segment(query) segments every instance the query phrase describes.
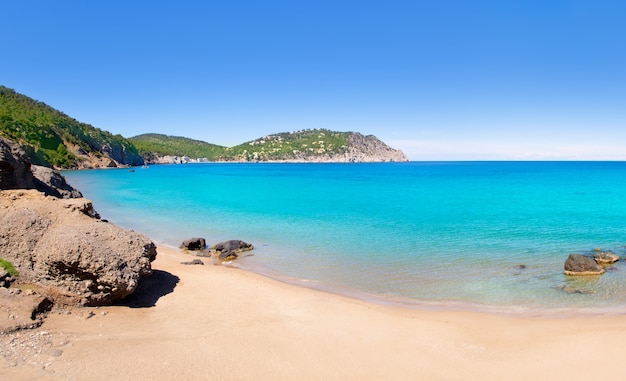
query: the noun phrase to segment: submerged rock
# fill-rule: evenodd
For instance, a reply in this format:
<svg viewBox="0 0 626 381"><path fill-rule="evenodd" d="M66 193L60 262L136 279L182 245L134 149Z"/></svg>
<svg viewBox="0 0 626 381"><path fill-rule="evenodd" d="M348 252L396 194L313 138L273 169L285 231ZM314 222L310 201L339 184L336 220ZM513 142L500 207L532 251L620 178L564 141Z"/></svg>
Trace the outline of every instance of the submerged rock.
<svg viewBox="0 0 626 381"><path fill-rule="evenodd" d="M619 256L615 254L611 251L608 251L594 250L593 256L595 261L600 264L611 264L617 262L620 258Z"/></svg>
<svg viewBox="0 0 626 381"><path fill-rule="evenodd" d="M594 293L591 290L577 289L571 286L567 285L562 285L557 288L561 290L565 293L568 294L590 294Z"/></svg>
<svg viewBox="0 0 626 381"><path fill-rule="evenodd" d="M580 254L570 254L564 264L564 275L600 275L604 273L605 269L599 266L594 259Z"/></svg>

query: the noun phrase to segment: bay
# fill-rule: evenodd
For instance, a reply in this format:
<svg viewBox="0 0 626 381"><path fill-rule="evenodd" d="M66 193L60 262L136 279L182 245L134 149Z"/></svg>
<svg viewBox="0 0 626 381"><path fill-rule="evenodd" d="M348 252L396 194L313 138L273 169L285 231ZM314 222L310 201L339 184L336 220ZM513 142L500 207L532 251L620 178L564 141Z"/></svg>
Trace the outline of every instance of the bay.
<svg viewBox="0 0 626 381"><path fill-rule="evenodd" d="M212 244L229 239L239 239L255 244L254 255L238 260L243 266L289 281L385 301L421 306L531 311L567 310L604 312L626 310L626 267L621 260L604 275L582 278L563 276L563 263L570 252L590 254L595 247L626 255L626 162L413 162L409 163L328 164L220 163L152 166L148 168L93 170L63 172L70 182L90 198L102 216L121 226L143 232L159 243L177 247L186 237L203 236Z"/></svg>

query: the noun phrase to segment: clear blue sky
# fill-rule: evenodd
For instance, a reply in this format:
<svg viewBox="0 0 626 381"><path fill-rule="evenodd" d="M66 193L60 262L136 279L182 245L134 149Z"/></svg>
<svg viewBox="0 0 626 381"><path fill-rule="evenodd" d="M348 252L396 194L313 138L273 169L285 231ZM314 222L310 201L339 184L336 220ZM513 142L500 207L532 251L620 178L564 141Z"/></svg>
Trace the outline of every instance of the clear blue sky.
<svg viewBox="0 0 626 381"><path fill-rule="evenodd" d="M626 0L422 1L339 1L184 1L40 1L23 0L0 2L0 83L50 105L83 122L127 137L149 132L186 136L229 146L272 133L310 128L324 128L373 134L417 160L516 159L626 159Z"/></svg>

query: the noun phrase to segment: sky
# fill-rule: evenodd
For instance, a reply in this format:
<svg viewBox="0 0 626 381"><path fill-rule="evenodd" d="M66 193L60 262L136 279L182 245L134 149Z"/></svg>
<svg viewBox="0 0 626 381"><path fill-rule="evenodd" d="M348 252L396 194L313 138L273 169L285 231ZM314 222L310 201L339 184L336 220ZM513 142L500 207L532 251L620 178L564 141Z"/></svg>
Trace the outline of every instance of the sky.
<svg viewBox="0 0 626 381"><path fill-rule="evenodd" d="M432 1L368 0L264 1L178 1L0 0L0 84L55 107L80 121L128 137L148 132L184 136L228 147L274 133L317 128L373 134L395 148L402 149L411 160L626 160L626 0L528 0L520 1L444 0Z"/></svg>

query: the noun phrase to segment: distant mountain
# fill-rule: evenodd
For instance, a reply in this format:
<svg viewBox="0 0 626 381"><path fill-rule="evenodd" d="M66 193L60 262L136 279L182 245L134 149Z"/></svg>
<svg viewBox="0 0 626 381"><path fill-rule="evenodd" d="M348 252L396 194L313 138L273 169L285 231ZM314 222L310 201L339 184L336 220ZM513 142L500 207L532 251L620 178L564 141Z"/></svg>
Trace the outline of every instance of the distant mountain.
<svg viewBox="0 0 626 381"><path fill-rule="evenodd" d="M146 161L150 163L176 163L194 161L287 162L393 162L408 161L403 153L390 147L372 135L366 136L356 132L339 132L322 129L315 129L281 133L270 135L229 148L186 138L155 134L141 135L128 139L135 144Z"/></svg>
<svg viewBox="0 0 626 381"><path fill-rule="evenodd" d="M58 168L81 168L110 167L120 165L143 165L143 159L133 144L120 135L115 135L78 121L51 107L0 85L0 135L17 143L23 147L34 164Z"/></svg>

